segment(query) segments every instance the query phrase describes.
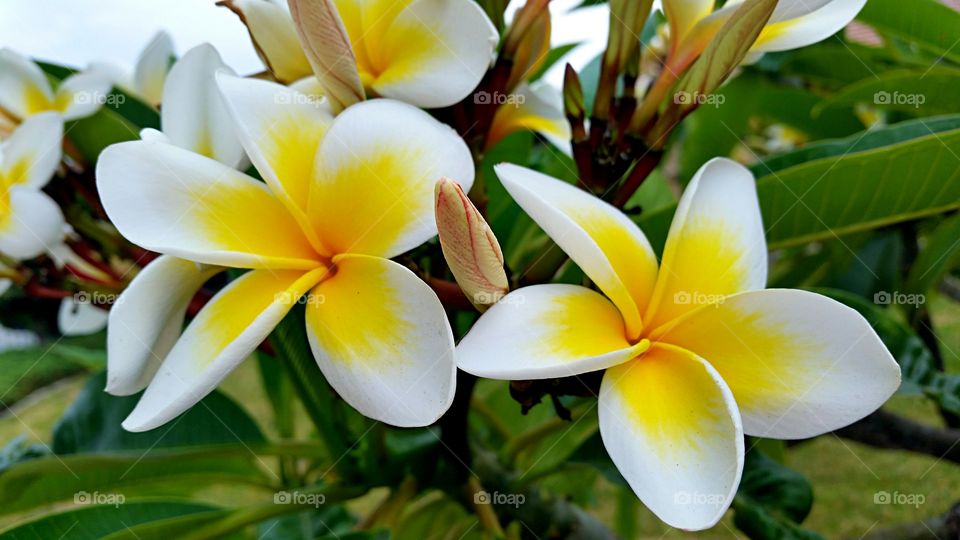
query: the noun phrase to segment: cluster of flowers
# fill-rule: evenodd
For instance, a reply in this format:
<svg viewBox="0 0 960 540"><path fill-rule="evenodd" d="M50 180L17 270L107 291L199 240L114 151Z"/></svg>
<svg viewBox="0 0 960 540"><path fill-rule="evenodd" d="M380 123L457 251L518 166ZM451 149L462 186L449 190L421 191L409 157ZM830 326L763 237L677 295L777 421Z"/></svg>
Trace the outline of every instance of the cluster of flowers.
<svg viewBox="0 0 960 540"><path fill-rule="evenodd" d="M429 426L451 406L458 368L478 376L508 380L562 377L606 369L599 398L600 430L610 456L642 501L670 525L691 529L713 526L730 504L744 464L744 435L800 439L833 430L864 417L884 402L899 385L899 369L869 324L858 313L822 296L797 290L765 290L768 258L753 176L739 164L721 157L706 164L690 182L679 204L660 262L636 223L615 207L572 185L517 165L501 164L495 172L514 200L577 263L599 290L551 283L509 291L499 244L470 198L476 154L518 128L537 129L564 151L571 136L557 95L524 83L548 41L530 45L508 87L528 97L500 106L480 149L424 109L439 109L469 99L488 72L500 36L482 9L473 0L290 0L290 8L264 0L230 0L223 3L241 16L274 80L237 77L209 44L190 49L166 72L172 48L166 38L155 39L132 76L104 64L66 79L54 91L38 65L7 50L0 57L0 101L10 128L0 155L0 252L17 261L48 253L94 277L98 270L63 243L71 234L57 205L41 190L60 167L63 121L94 113L98 102L76 96L107 94L113 84L161 108L161 130L145 129L138 140L112 145L100 154L95 171L99 198L114 227L137 247L161 254L138 273L108 313L108 392L117 395L144 394L122 426L134 432L157 428L196 404L257 348L305 294L324 299L306 303L306 331L319 368L341 397L366 416L397 426ZM782 0L748 56L806 45L831 35L856 15L864 0ZM665 0L664 74L681 74L740 5L738 1L714 11L714 0ZM462 289L484 314L458 346L436 292L409 268L391 260L439 235L445 258ZM207 301L183 331L189 304L206 281L228 269L248 269ZM677 493L717 494L706 503L677 504ZM663 76L651 90L669 89L671 76ZM691 297L716 299L705 304L677 301ZM250 164L263 180L248 176Z"/></svg>

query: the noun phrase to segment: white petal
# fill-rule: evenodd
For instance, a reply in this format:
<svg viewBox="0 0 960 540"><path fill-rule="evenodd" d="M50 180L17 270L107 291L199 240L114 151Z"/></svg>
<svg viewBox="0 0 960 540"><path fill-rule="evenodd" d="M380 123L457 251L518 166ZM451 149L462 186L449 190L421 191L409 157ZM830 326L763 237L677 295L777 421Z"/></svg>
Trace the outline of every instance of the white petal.
<svg viewBox="0 0 960 540"><path fill-rule="evenodd" d="M165 81L174 53L174 46L170 35L164 31L158 31L139 55L133 74L133 82L137 94L153 105L159 104L162 98Z"/></svg>
<svg viewBox="0 0 960 540"><path fill-rule="evenodd" d="M600 294L584 287L560 284L533 285L513 291L485 312L459 344L456 353L458 368L480 377L509 380L537 379L570 376L606 368L628 361L640 354L648 344L632 345L626 338L622 317L616 307Z"/></svg>
<svg viewBox="0 0 960 540"><path fill-rule="evenodd" d="M0 49L0 106L21 119L24 119L39 112L51 110L53 106L54 95L49 82L42 70L31 60L9 49Z"/></svg>
<svg viewBox="0 0 960 540"><path fill-rule="evenodd" d="M111 220L125 237L147 249L203 263L249 268L311 269L318 265L317 254L290 213L270 192L266 185L216 161L171 145L157 142L134 141L112 145L102 152L97 164L97 185L105 208Z"/></svg>
<svg viewBox="0 0 960 540"><path fill-rule="evenodd" d="M417 0L412 2L395 17L382 36L370 31L363 37L370 57L377 59L376 63L382 65L382 70L375 74L366 74L366 79L372 79L371 87L382 96L398 99L424 108L445 107L463 100L475 89L491 64L493 52L498 40L496 29L479 4L471 0Z"/></svg>
<svg viewBox="0 0 960 540"><path fill-rule="evenodd" d="M642 329L641 312L649 300L657 274L657 260L646 238L637 226L619 210L596 197L567 183L532 170L509 164L500 164L495 167L496 173L511 196L617 306L626 322L628 336L635 339Z"/></svg>
<svg viewBox="0 0 960 540"><path fill-rule="evenodd" d="M599 422L602 439L611 459L643 503L662 520L673 527L688 530L699 530L711 527L719 521L735 496L742 472L744 455L743 432L737 406L729 389L714 369L701 359L685 351L655 345L639 359L608 370L604 376L599 397Z"/></svg>
<svg viewBox="0 0 960 540"><path fill-rule="evenodd" d="M644 318L649 328L655 328L701 305L718 302L728 295L747 290L761 289L766 285L767 269L767 250L754 177L745 167L729 159L717 158L702 166L684 192L673 219L665 246L655 292Z"/></svg>
<svg viewBox="0 0 960 540"><path fill-rule="evenodd" d="M235 280L215 296L197 315L165 359L135 408L123 423L125 430L138 432L153 429L171 420L194 405L209 393L267 337L294 304L293 299L299 298L314 284L327 269L320 269L305 273L297 271L252 271Z"/></svg>
<svg viewBox="0 0 960 540"><path fill-rule="evenodd" d="M331 386L349 403L365 416L401 427L424 426L433 423L449 408L455 392L454 340L443 306L433 291L407 268L386 259L359 255L346 255L335 259L337 273L316 287L308 298L307 313L307 333L316 360Z"/></svg>
<svg viewBox="0 0 960 540"><path fill-rule="evenodd" d="M474 164L468 147L455 131L423 111L404 103L382 99L361 102L339 114L322 143L317 158L310 198L309 213L322 240L332 253L359 253L387 257L393 257L420 245L437 234L434 210L434 186L442 176L457 181L467 193L474 180Z"/></svg>
<svg viewBox="0 0 960 540"><path fill-rule="evenodd" d="M164 255L147 265L131 282L119 297L110 311L107 338L107 381L105 391L114 395L131 395L145 388L180 335L186 312L191 300L204 282L220 271L219 267L207 266Z"/></svg>
<svg viewBox="0 0 960 540"><path fill-rule="evenodd" d="M761 33L753 47L752 51L769 52L790 50L810 45L826 39L840 30L856 17L866 3L866 0L796 0L792 2L782 1L778 6L778 12L783 6L782 13L775 12L770 22Z"/></svg>
<svg viewBox="0 0 960 540"><path fill-rule="evenodd" d="M567 155L572 155L570 126L563 110L562 95L558 89L546 83L530 85L523 83L512 92L508 101L498 108L487 139L488 148L511 133L523 129L528 129L538 133Z"/></svg>
<svg viewBox="0 0 960 540"><path fill-rule="evenodd" d="M702 307L650 338L686 348L710 362L727 382L737 399L747 434L766 438L793 439L813 437L853 423L880 407L900 385L900 369L869 323L856 311L824 296L800 290L760 290L731 296L718 305Z"/></svg>
<svg viewBox="0 0 960 540"><path fill-rule="evenodd" d="M62 152L63 122L58 114L51 112L45 112L33 116L24 121L0 147L0 185L21 185L37 189L43 188L53 176L60 162Z"/></svg>
<svg viewBox="0 0 960 540"><path fill-rule="evenodd" d="M44 193L25 186L14 186L8 190L9 202L0 199L0 252L16 259L29 259L40 255L49 250L63 239L65 221L59 206L48 196Z"/></svg>
<svg viewBox="0 0 960 540"><path fill-rule="evenodd" d="M312 70L298 38L294 24L285 2L276 3L265 0L233 0L234 11L239 11L248 29L257 51L261 58L269 67L278 80L287 83L298 80L312 74Z"/></svg>
<svg viewBox="0 0 960 540"><path fill-rule="evenodd" d="M79 336L97 333L107 326L108 312L88 302L78 302L73 296L62 299L58 313L58 326L60 333L66 336Z"/></svg>
<svg viewBox="0 0 960 540"><path fill-rule="evenodd" d="M234 71L225 65L217 51L210 44L201 44L188 51L175 63L166 79L163 91L163 106L161 110L161 123L163 131L175 145L215 159L228 166L235 167L243 160L244 154L225 104L215 81L215 75L219 70L233 75Z"/></svg>
<svg viewBox="0 0 960 540"><path fill-rule="evenodd" d="M63 80L57 89L56 96L57 107L65 120L73 120L90 116L107 103L107 99L112 89L112 82L108 76L96 71L89 71L72 75Z"/></svg>

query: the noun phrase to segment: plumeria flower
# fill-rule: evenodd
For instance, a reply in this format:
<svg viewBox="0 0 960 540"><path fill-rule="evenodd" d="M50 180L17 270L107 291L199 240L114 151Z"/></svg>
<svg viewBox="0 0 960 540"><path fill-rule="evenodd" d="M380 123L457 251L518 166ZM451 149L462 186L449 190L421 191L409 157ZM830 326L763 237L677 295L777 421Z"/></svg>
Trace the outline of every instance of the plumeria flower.
<svg viewBox="0 0 960 540"><path fill-rule="evenodd" d="M21 121L39 113L51 111L58 113L66 120L72 120L89 116L99 109L112 87L111 82L101 73L89 71L72 75L65 79L54 89L46 75L39 66L27 58L9 49L1 49L0 54L0 107Z"/></svg>
<svg viewBox="0 0 960 540"><path fill-rule="evenodd" d="M261 182L207 157L157 141L124 142L102 152L97 168L98 186L107 214L123 235L144 248L172 256L166 264L199 264L251 269L219 292L194 318L158 367L133 356L119 386L134 387L148 382L145 393L123 425L130 431L148 430L169 421L205 396L263 341L297 301L306 303L306 330L318 365L334 389L364 415L401 427L431 424L449 407L454 391L453 335L437 295L408 268L388 260L419 245L438 233L433 215L433 184L442 176L460 179L468 190L475 170L468 148L454 131L416 108L391 100L372 100L352 106L334 119L320 102L278 84L220 74L218 81L247 153L266 183ZM159 312L173 312L191 284L171 283L153 262L144 271L153 283L140 286L141 304L156 302L161 309L131 314L125 324L147 344L176 333Z"/></svg>
<svg viewBox="0 0 960 540"><path fill-rule="evenodd" d="M751 47L748 61L755 61L764 53L796 49L822 41L840 30L853 20L865 4L867 0L780 0L767 24ZM714 11L715 0L663 0L663 5L671 31L671 41L670 52L665 69L677 73L683 72L706 47L714 36L742 4L744 0L731 0L718 10Z"/></svg>
<svg viewBox="0 0 960 540"><path fill-rule="evenodd" d="M141 52L138 57L133 71L129 72L122 67L108 62L96 62L90 64L89 71L103 74L120 88L150 104L156 106L161 102L166 78L174 55L174 46L170 36L167 32L161 31L155 35Z"/></svg>
<svg viewBox="0 0 960 540"><path fill-rule="evenodd" d="M425 108L450 106L467 97L478 85L490 65L498 39L497 31L481 7L471 0L336 0L331 2L336 9L350 42L360 82L369 95L393 98ZM266 0L232 0L226 4L242 15L261 54L280 80L289 82L312 73L308 57L296 36L296 29L287 9Z"/></svg>
<svg viewBox="0 0 960 540"><path fill-rule="evenodd" d="M136 276L116 301L109 314L107 349L107 382L106 391L114 395L131 395L143 390L156 373L162 361L171 350L179 337L191 299L207 280L226 269L222 266L200 264L171 255L161 255ZM217 72L234 73L223 62L216 50L210 44L202 44L190 50L174 64L164 85L161 115L161 131L147 128L141 132L141 138L146 141L172 145L213 159L232 169L244 169L247 162L232 119L215 80ZM167 295L169 290L178 290L176 295ZM135 321L147 322L147 327Z"/></svg>
<svg viewBox="0 0 960 540"><path fill-rule="evenodd" d="M523 83L509 95L504 103L497 109L487 137L486 148L491 148L508 135L521 130L530 130L540 134L556 147L568 155L572 154L570 127L563 110L562 95L559 90L545 83L537 83L531 84Z"/></svg>
<svg viewBox="0 0 960 540"><path fill-rule="evenodd" d="M581 268L603 294L579 286L556 284L531 286L514 291L481 317L456 350L460 368L482 377L513 380L553 378L606 369L599 394L599 422L602 439L611 459L641 500L666 523L682 529L706 529L719 521L736 493L743 467L744 435L797 440L832 431L864 417L884 403L899 385L899 368L868 322L854 310L823 296L801 290L763 289L767 276L767 253L754 180L748 170L728 159L714 159L698 171L679 203L660 264L641 230L621 211L569 184L515 165L499 165L496 172L514 199Z"/></svg>
<svg viewBox="0 0 960 540"><path fill-rule="evenodd" d="M43 254L62 241L65 221L59 206L41 190L53 177L61 159L61 145L63 134L63 121L59 115L48 112L38 114L28 119L19 126L7 140L0 144L0 252L16 259L29 259Z"/></svg>

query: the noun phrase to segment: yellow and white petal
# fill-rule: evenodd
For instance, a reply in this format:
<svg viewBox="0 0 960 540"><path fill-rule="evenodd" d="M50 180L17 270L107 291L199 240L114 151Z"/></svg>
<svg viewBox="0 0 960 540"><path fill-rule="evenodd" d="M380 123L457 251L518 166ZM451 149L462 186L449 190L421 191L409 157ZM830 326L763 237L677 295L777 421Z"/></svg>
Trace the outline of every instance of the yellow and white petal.
<svg viewBox="0 0 960 540"><path fill-rule="evenodd" d="M475 174L473 161L468 147L454 130L413 106L393 100L372 100L356 104L338 115L320 146L310 196L309 213L319 236L332 253L359 253L390 258L416 247L437 234L433 204L435 183L442 177L455 178L468 193Z"/></svg>
<svg viewBox="0 0 960 540"><path fill-rule="evenodd" d="M30 187L17 185L10 188L6 192L0 191L0 252L16 259L28 259L41 255L60 243L63 237L65 221L59 206L46 194Z"/></svg>
<svg viewBox="0 0 960 540"><path fill-rule="evenodd" d="M672 222L666 243L653 299L644 316L649 328L655 328L699 306L720 301L727 295L764 288L767 275L767 250L754 177L745 167L729 159L719 158L710 161L699 170L684 192Z"/></svg>
<svg viewBox="0 0 960 540"><path fill-rule="evenodd" d="M17 185L38 189L43 188L53 176L60 162L62 153L61 146L63 134L63 122L59 115L50 111L28 117L0 147L0 191L10 186Z"/></svg>
<svg viewBox="0 0 960 540"><path fill-rule="evenodd" d="M313 73L310 65L301 45L291 16L284 2L273 2L266 0L233 0L225 5L237 13L246 25L258 54L279 81L288 83L301 79Z"/></svg>
<svg viewBox="0 0 960 540"><path fill-rule="evenodd" d="M90 116L102 107L107 102L107 98L111 91L113 84L109 77L98 71L89 71L72 75L63 80L57 88L55 99L56 110L60 112L65 120L73 120Z"/></svg>
<svg viewBox="0 0 960 540"><path fill-rule="evenodd" d="M730 390L715 370L701 358L682 350L656 345L634 361L607 370L602 381L598 405L599 425L603 443L612 460L642 502L662 520L673 527L688 530L706 529L716 524L729 506L737 490L743 468L744 450L743 431L737 405Z"/></svg>
<svg viewBox="0 0 960 540"><path fill-rule="evenodd" d="M570 184L529 169L510 164L500 164L495 167L496 173L512 197L614 303L625 320L627 335L630 339L638 337L643 326L641 315L651 296L657 273L657 259L648 241L637 226L619 210L596 197Z"/></svg>
<svg viewBox="0 0 960 540"><path fill-rule="evenodd" d="M686 348L710 362L729 385L739 404L747 434L764 438L795 439L812 437L853 423L880 407L896 391L900 381L899 367L868 322L854 310L833 300L811 292L795 290L764 290L742 293L728 298L721 304L701 308L654 335L650 338Z"/></svg>
<svg viewBox="0 0 960 540"><path fill-rule="evenodd" d="M309 232L307 209L316 158L320 145L333 121L333 117L325 100L303 94L279 84L260 80L240 78L224 74L217 77L218 84L237 129L240 139L251 161L277 196Z"/></svg>
<svg viewBox="0 0 960 540"><path fill-rule="evenodd" d="M572 155L570 126L563 110L562 95L559 90L545 83L536 83L532 86L524 83L507 97L507 102L500 106L497 110L487 138L487 148L491 147L511 133L527 128L538 133L567 155Z"/></svg>
<svg viewBox="0 0 960 540"><path fill-rule="evenodd" d="M751 51L766 52L786 51L810 45L826 39L842 29L862 10L867 0L800 0L795 1L781 1L774 12L770 21L761 33L753 46Z"/></svg>
<svg viewBox="0 0 960 540"><path fill-rule="evenodd" d="M98 189L108 216L123 235L131 241L147 249L203 263L246 268L312 269L319 264L317 255L297 223L280 201L271 194L267 185L216 161L168 144L158 142L134 141L112 145L102 152L97 164Z"/></svg>
<svg viewBox="0 0 960 540"><path fill-rule="evenodd" d="M77 301L73 296L62 299L58 312L58 329L63 336L78 336L94 334L104 329L107 324L108 312L88 302Z"/></svg>
<svg viewBox="0 0 960 540"><path fill-rule="evenodd" d="M306 323L310 344L319 366L329 383L344 399L365 416L399 427L425 426L433 423L449 408L455 392L454 340L443 306L432 290L409 269L386 259L361 255L345 255L335 258L336 273L315 287L308 298Z"/></svg>
<svg viewBox="0 0 960 540"><path fill-rule="evenodd" d="M233 70L224 64L216 49L208 44L201 44L188 51L175 63L166 79L163 92L163 106L161 110L161 124L163 131L173 144L211 158L235 168L243 161L244 152L236 134L234 125L215 80L216 73L220 71L233 74Z"/></svg>
<svg viewBox="0 0 960 540"><path fill-rule="evenodd" d="M584 287L561 284L532 285L511 292L483 314L457 347L456 358L459 369L481 377L508 380L539 379L570 376L615 366L638 356L650 344L644 341L633 346L626 338L622 317L616 307L600 294Z"/></svg>
<svg viewBox="0 0 960 540"><path fill-rule="evenodd" d="M663 0L663 8L670 26L671 42L674 46L685 39L696 24L713 12L715 0Z"/></svg>
<svg viewBox="0 0 960 540"><path fill-rule="evenodd" d="M53 109L54 95L49 81L44 73L36 64L26 57L10 49L0 49L0 107L22 120L34 114Z"/></svg>
<svg viewBox="0 0 960 540"><path fill-rule="evenodd" d="M365 23L366 34L363 38L370 64L364 65L361 54L357 58L362 77L378 95L401 100L423 108L443 107L455 104L469 95L477 86L491 64L498 37L496 29L481 7L473 0L413 0L395 16L383 34L370 30L370 25Z"/></svg>
<svg viewBox="0 0 960 540"><path fill-rule="evenodd" d="M203 284L221 270L221 267L203 265L171 256L164 255L151 262L131 281L110 310L107 337L107 379L105 391L118 396L135 394L146 387L179 337L190 301Z"/></svg>
<svg viewBox="0 0 960 540"><path fill-rule="evenodd" d="M153 429L171 420L194 405L214 389L222 380L257 348L295 304L322 276L328 270L321 268L309 272L256 270L249 272L232 282L215 296L195 317L163 362L135 408L122 424L126 430L137 432Z"/></svg>
<svg viewBox="0 0 960 540"><path fill-rule="evenodd" d="M174 48L172 39L166 31L158 31L139 55L134 69L132 82L136 93L150 104L158 105L163 97L163 90L168 72L171 68L171 62L174 56Z"/></svg>

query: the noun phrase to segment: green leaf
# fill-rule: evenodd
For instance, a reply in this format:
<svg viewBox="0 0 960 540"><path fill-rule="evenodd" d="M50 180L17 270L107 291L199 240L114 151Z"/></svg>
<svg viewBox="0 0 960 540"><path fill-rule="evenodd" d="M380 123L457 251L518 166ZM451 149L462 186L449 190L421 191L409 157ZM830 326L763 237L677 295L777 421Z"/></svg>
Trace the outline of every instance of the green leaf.
<svg viewBox="0 0 960 540"><path fill-rule="evenodd" d="M9 406L18 401L36 389L69 376L100 368L105 364L105 352L100 348L96 348L96 339L65 337L52 342L0 352L0 403Z"/></svg>
<svg viewBox="0 0 960 540"><path fill-rule="evenodd" d="M142 433L128 432L121 427L121 423L134 408L140 395L123 397L112 396L103 392L107 375L102 372L90 379L76 400L56 425L53 436L53 451L57 454L147 449L237 443L256 444L265 442L264 436L252 418L237 404L221 393L215 391L174 421L157 429Z"/></svg>
<svg viewBox="0 0 960 540"><path fill-rule="evenodd" d="M852 107L858 104L865 104L884 109L895 110L915 116L928 116L960 112L956 97L956 89L960 83L960 71L944 69L912 70L888 71L879 76L875 75L847 86L817 106L814 111L815 116L828 115L837 110Z"/></svg>
<svg viewBox="0 0 960 540"><path fill-rule="evenodd" d="M735 512L734 521L736 526L754 540L821 539L817 534L799 527L811 510L813 502L813 492L809 481L801 474L788 468L755 449L746 454L743 474L734 505Z"/></svg>
<svg viewBox="0 0 960 540"><path fill-rule="evenodd" d="M106 147L116 143L139 139L139 127L128 120L115 111L109 108L102 108L91 116L69 123L66 127L66 136L80 152L89 163L95 164L100 154Z"/></svg>
<svg viewBox="0 0 960 540"><path fill-rule="evenodd" d="M0 540L35 540L51 538L101 538L117 531L140 524L177 516L208 512L217 508L205 504L181 502L125 502L116 506L105 505L80 507L79 509L47 515L29 522L17 525L0 533Z"/></svg>
<svg viewBox="0 0 960 540"><path fill-rule="evenodd" d="M784 169L758 179L757 190L769 247L773 249L802 244L947 212L960 206L960 170L957 166L957 157L960 153L960 129L919 137L900 143L856 153L816 160ZM662 249L675 207L639 217L638 221L657 250Z"/></svg>
<svg viewBox="0 0 960 540"><path fill-rule="evenodd" d="M905 289L910 293L926 294L957 262L960 251L960 214L956 214L940 223L927 240L922 250L912 266L906 280Z"/></svg>
<svg viewBox="0 0 960 540"><path fill-rule="evenodd" d="M865 22L885 35L899 38L918 45L937 57L943 57L960 63L960 49L955 48L957 36L960 36L960 13L935 0L911 0L907 10L902 0L869 0L858 16L858 20Z"/></svg>

